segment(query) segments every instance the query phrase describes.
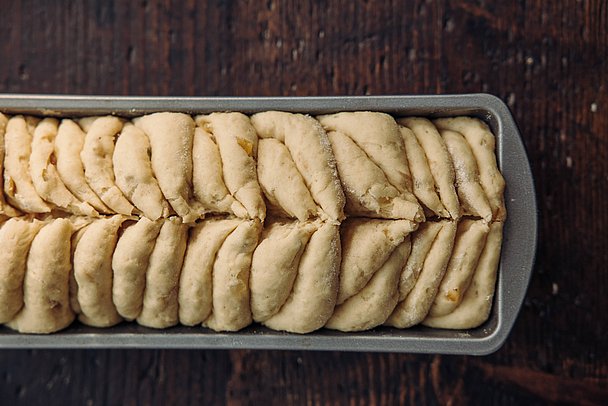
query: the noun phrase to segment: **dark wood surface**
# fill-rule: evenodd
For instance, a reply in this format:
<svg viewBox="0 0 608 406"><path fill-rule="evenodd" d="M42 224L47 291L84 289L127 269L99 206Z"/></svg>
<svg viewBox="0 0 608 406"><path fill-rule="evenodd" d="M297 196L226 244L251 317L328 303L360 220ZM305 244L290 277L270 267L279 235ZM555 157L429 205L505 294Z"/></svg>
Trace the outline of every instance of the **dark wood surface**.
<svg viewBox="0 0 608 406"><path fill-rule="evenodd" d="M264 351L176 351L160 350L0 351L0 404L220 404L488 404L539 404L558 401L585 404L608 404L608 138L608 4L604 1L523 1L493 3L482 1L321 1L314 3L270 0L262 2L130 1L2 1L0 5L0 92L138 95L358 95L490 92L507 101L521 129L535 175L540 211L540 241L537 262L526 302L511 335L502 349L488 357Z"/></svg>

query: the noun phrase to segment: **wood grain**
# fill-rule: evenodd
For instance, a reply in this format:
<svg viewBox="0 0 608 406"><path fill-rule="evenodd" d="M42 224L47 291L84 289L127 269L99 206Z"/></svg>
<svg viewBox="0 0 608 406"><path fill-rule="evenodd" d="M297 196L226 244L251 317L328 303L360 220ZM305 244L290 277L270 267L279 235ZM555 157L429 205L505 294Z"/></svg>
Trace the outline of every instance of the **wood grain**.
<svg viewBox="0 0 608 406"><path fill-rule="evenodd" d="M73 351L0 351L0 403L5 404L303 404L543 404L549 402L608 404L607 276L608 248L608 13L607 1L523 1L511 2L455 1L251 1L27 1L2 1L0 11L0 92L138 95L339 95L491 92L509 103L523 135L536 181L540 212L540 243L535 271L523 311L505 347L485 358L445 356L259 351L135 351L131 350Z"/></svg>

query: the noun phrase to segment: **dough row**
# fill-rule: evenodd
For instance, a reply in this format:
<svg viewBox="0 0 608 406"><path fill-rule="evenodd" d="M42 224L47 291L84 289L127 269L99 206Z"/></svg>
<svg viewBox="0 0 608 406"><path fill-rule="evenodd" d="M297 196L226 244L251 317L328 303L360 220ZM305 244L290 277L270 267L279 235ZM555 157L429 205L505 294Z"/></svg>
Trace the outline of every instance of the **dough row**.
<svg viewBox="0 0 608 406"><path fill-rule="evenodd" d="M51 333L68 327L75 318L89 326L110 327L124 320L155 328L166 328L180 323L189 326L202 325L217 331L238 331L255 321L275 330L308 333L323 327L344 331L362 331L384 324L404 329L420 323L441 328L474 328L487 319L491 306L500 252L503 223L471 219L431 221L420 224L407 220L349 218L340 225L321 221L303 222L272 218L263 225L258 219L209 218L192 225L183 224L177 217L152 221L143 216L137 221L120 214L96 219L77 217L40 220L22 217L4 219L0 231L0 323L24 333Z"/></svg>
<svg viewBox="0 0 608 406"><path fill-rule="evenodd" d="M0 215L60 213L91 217L116 214L142 216L152 220L176 215L185 223L192 223L211 214L222 214L263 221L267 215L304 221L318 219L338 224L346 217L401 219L422 222L426 217L458 220L462 215L482 218L487 222L504 220L506 214L503 201L504 181L496 165L494 136L482 121L466 117L438 119L433 122L423 118L403 118L396 121L390 115L370 112L351 112L312 117L300 114L271 111L247 116L240 113L215 113L193 117L180 113L155 113L128 121L112 116L83 118L79 120L14 116L9 118L0 113L0 190Z"/></svg>

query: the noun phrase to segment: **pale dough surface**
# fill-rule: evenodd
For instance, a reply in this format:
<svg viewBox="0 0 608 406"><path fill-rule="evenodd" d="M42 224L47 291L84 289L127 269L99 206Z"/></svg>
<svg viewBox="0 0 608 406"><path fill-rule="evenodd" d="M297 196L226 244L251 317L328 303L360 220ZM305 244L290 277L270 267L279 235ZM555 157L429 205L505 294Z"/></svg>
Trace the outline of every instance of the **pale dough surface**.
<svg viewBox="0 0 608 406"><path fill-rule="evenodd" d="M261 188L272 207L277 209L280 213L304 222L317 214L319 210L304 182L303 178L297 169L286 146L278 140L270 138L271 139L261 139L258 144L257 172Z"/></svg>
<svg viewBox="0 0 608 406"><path fill-rule="evenodd" d="M120 316L129 321L134 320L140 315L143 305L143 299L146 282L146 273L151 255L154 249L157 237L163 224L163 220L154 221L142 216L136 223L126 227L118 240L111 260L113 276L112 293L112 299Z"/></svg>
<svg viewBox="0 0 608 406"><path fill-rule="evenodd" d="M256 166L257 148L258 137L248 117L240 113L213 113L209 115L200 115L196 117L197 124L214 136L216 142L219 148L222 164L224 180L229 192L246 208L249 218L265 219L266 210L257 176Z"/></svg>
<svg viewBox="0 0 608 406"><path fill-rule="evenodd" d="M247 218L247 212L243 205L231 195L226 186L223 177L222 161L219 149L212 136L207 131L200 127L195 128L193 143L193 181L194 195L198 202L200 202L206 212L219 213L230 213L242 218Z"/></svg>
<svg viewBox="0 0 608 406"><path fill-rule="evenodd" d="M80 309L79 320L86 325L97 327L109 327L118 323L122 320L112 300L113 275L112 270L112 258L118 237L118 229L125 219L121 214L92 221L80 238L75 249L73 259L74 274L78 287L77 297Z"/></svg>
<svg viewBox="0 0 608 406"><path fill-rule="evenodd" d="M3 176L4 168L5 144L5 140L4 140L8 118L7 116L0 112L0 210L0 214L5 215L9 217L14 217L19 215L19 212L7 203L2 192L4 190L3 186L4 182Z"/></svg>
<svg viewBox="0 0 608 406"><path fill-rule="evenodd" d="M43 224L42 222L36 220L30 221L19 218L11 218L0 227L0 267L0 324L10 321L21 308L23 305L23 282L26 270L26 263L31 243Z"/></svg>
<svg viewBox="0 0 608 406"><path fill-rule="evenodd" d="M260 242L253 255L250 279L251 305L253 319L258 322L263 322L278 312L291 293L294 281L297 275L301 256L311 236L319 226L312 223L286 222L277 222L271 223L267 222Z"/></svg>
<svg viewBox="0 0 608 406"><path fill-rule="evenodd" d="M454 310L460 303L469 285L485 243L489 229L487 224L480 220L463 219L459 222L455 239L453 251L444 276L439 286L437 294L431 307L428 315L432 317L443 316L448 314Z"/></svg>
<svg viewBox="0 0 608 406"><path fill-rule="evenodd" d="M492 211L494 221L504 221L506 218L506 210L504 202L504 197L505 181L497 166L495 140L494 136L486 123L478 119L469 117L455 117L435 120L435 124L440 128L453 130L461 133L466 139L472 150L478 165L480 172L480 181L489 201Z"/></svg>
<svg viewBox="0 0 608 406"><path fill-rule="evenodd" d="M178 324L178 288L180 275L187 243L188 227L177 218L164 219L153 250L149 258L149 263L146 273L146 283L144 293L142 310L136 321L142 325L155 328L165 328Z"/></svg>
<svg viewBox="0 0 608 406"><path fill-rule="evenodd" d="M78 200L66 187L60 177L55 164L54 145L58 129L58 121L53 118L46 118L39 122L35 129L31 146L31 152L29 162L30 173L34 187L40 197L61 209L76 215L98 217L97 211L85 201Z"/></svg>
<svg viewBox="0 0 608 406"><path fill-rule="evenodd" d="M301 257L298 272L289 297L285 303L277 313L263 323L272 329L298 333L307 333L318 329L325 325L332 314L336 303L341 253L340 245L339 226L324 222L319 229L312 235Z"/></svg>
<svg viewBox="0 0 608 406"><path fill-rule="evenodd" d="M254 250L257 245L262 226L260 220L249 220L241 223L236 228L226 239L217 252L215 262L213 266L213 277L212 310L210 316L204 321L203 325L217 331L236 331L249 325L252 321L250 303L249 280L252 256Z"/></svg>
<svg viewBox="0 0 608 406"><path fill-rule="evenodd" d="M25 276L23 284L24 304L21 310L7 326L22 333L48 334L63 329L71 324L75 316L70 306L69 299L69 276L71 268L70 253L70 239L73 229L71 222L66 219L60 218L54 220L42 227L32 242L27 259Z"/></svg>
<svg viewBox="0 0 608 406"><path fill-rule="evenodd" d="M60 123L54 143L54 153L56 160L56 169L61 179L70 192L81 201L89 203L93 207L99 212L104 213L110 213L111 211L102 201L87 183L84 172L84 167L80 157L80 154L84 146L85 135L80 126L73 121L68 119L63 119Z"/></svg>
<svg viewBox="0 0 608 406"><path fill-rule="evenodd" d="M162 193L152 170L151 159L151 150L150 143L143 131L128 122L123 128L120 135L116 140L114 152L112 158L116 184L126 197L147 217L152 220L156 220L162 217L169 217L169 206Z"/></svg>
<svg viewBox="0 0 608 406"><path fill-rule="evenodd" d="M417 228L416 224L407 220L388 220L357 218L349 218L340 225L342 256L337 304L341 304L364 288L373 276L384 264L397 246L401 245L407 236Z"/></svg>
<svg viewBox="0 0 608 406"><path fill-rule="evenodd" d="M321 208L319 214L322 219L337 222L344 218L344 209L345 199L338 176L335 159L326 133L318 121L309 116L284 112L270 111L254 114L251 118L251 122L261 138L274 138L285 145L312 198Z"/></svg>
<svg viewBox="0 0 608 406"><path fill-rule="evenodd" d="M151 161L152 169L163 194L176 213L187 223L193 222L203 214L203 210L200 204L193 199L192 186L193 165L192 152L195 123L190 116L182 113L163 112L147 115L133 120L135 125L144 131L150 141L151 151Z"/></svg>
<svg viewBox="0 0 608 406"><path fill-rule="evenodd" d="M336 307L332 316L324 327L347 332L369 330L385 322L392 312L397 304L399 296L398 287L399 277L410 253L411 244L408 236L400 245L395 248L386 261L376 272L364 288L344 302Z"/></svg>
<svg viewBox="0 0 608 406"><path fill-rule="evenodd" d="M123 123L119 118L111 116L100 117L93 121L85 136L84 144L80 156L84 169L85 178L91 188L111 210L117 213L125 215L131 215L135 209L116 185L112 158L114 152L115 138L122 129Z"/></svg>
<svg viewBox="0 0 608 406"><path fill-rule="evenodd" d="M446 146L435 125L430 121L424 118L409 117L397 120L402 125L412 130L418 142L424 151L442 203L453 219L456 220L460 218L461 214L460 206L455 187L455 176L454 167Z"/></svg>
<svg viewBox="0 0 608 406"><path fill-rule="evenodd" d="M213 296L213 269L218 251L228 236L241 224L242 220L234 219L208 219L198 224L191 229L180 278L178 295L179 309L179 320L181 324L192 326L199 325L208 318L212 310Z"/></svg>
<svg viewBox="0 0 608 406"><path fill-rule="evenodd" d="M453 312L441 317L427 317L423 322L424 325L437 328L458 329L471 329L479 326L488 319L495 290L496 278L500 257L502 238L503 222L495 222L490 224L490 230L470 285L466 292L459 306Z"/></svg>
<svg viewBox="0 0 608 406"><path fill-rule="evenodd" d="M48 213L51 209L49 205L43 201L34 188L30 174L29 167L29 160L31 152L32 132L30 132L35 126L38 120L30 117L14 116L9 119L6 128L4 136L4 190L8 203L27 213Z"/></svg>
<svg viewBox="0 0 608 406"><path fill-rule="evenodd" d="M452 252L456 230L456 222L444 220L440 222L441 227L425 259L424 264L417 281L413 288L404 300L399 302L392 314L389 317L385 324L399 328L405 328L413 326L421 322L427 315L437 291L437 289L445 273L446 268ZM414 233L414 239L417 239Z"/></svg>
<svg viewBox="0 0 608 406"><path fill-rule="evenodd" d="M389 182L384 173L351 138L338 131L329 131L328 134L336 159L339 176L346 196L346 213L351 216L358 216L399 219L406 219L416 221L424 221L424 215L421 207L417 202L413 202L404 198L398 189Z"/></svg>

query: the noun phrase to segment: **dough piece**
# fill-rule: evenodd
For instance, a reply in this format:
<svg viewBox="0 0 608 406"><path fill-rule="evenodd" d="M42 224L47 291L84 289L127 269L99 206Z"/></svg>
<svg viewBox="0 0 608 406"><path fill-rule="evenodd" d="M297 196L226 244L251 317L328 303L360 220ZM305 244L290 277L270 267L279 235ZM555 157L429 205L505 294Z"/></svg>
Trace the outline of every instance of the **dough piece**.
<svg viewBox="0 0 608 406"><path fill-rule="evenodd" d="M322 219L337 222L344 218L345 197L341 187L337 171L335 159L326 133L317 120L309 116L284 112L270 111L255 114L251 118L251 122L261 138L274 138L285 145L311 196L321 209L318 214Z"/></svg>
<svg viewBox="0 0 608 406"><path fill-rule="evenodd" d="M194 196L202 205L206 212L235 214L238 217L247 218L247 212L240 202L237 201L229 192L224 182L222 174L222 162L219 149L213 140L211 135L201 127L197 127L194 131L193 150L193 178Z"/></svg>
<svg viewBox="0 0 608 406"><path fill-rule="evenodd" d="M400 126L400 131L404 141L405 149L411 174L413 179L413 193L419 200L422 203L437 216L447 218L451 217L449 213L442 204L436 189L436 185L423 149L418 142L413 132L408 127Z"/></svg>
<svg viewBox="0 0 608 406"><path fill-rule="evenodd" d="M504 221L506 218L506 210L504 202L504 197L505 181L497 166L495 151L495 138L488 126L481 120L469 117L457 117L451 118L438 119L434 121L438 128L456 131L462 134L467 141L477 162L480 174L480 182L488 199L493 215L493 221Z"/></svg>
<svg viewBox="0 0 608 406"><path fill-rule="evenodd" d="M412 248L405 267L401 273L399 284L399 302L404 300L414 286L423 268L425 260L439 232L442 228L442 223L430 222L420 223L420 227L412 238Z"/></svg>
<svg viewBox="0 0 608 406"><path fill-rule="evenodd" d="M9 217L15 217L19 215L19 212L7 203L4 197L3 188L4 179L3 178L4 169L5 147L5 137L6 127L8 122L8 118L0 112L0 215L5 215Z"/></svg>
<svg viewBox="0 0 608 406"><path fill-rule="evenodd" d="M187 225L182 224L179 218L170 218L164 221L157 238L155 246L149 260L149 264L146 273L146 283L143 300L143 308L136 321L142 325L155 328L165 328L178 324L178 289L180 274L186 249L188 230Z"/></svg>
<svg viewBox="0 0 608 406"><path fill-rule="evenodd" d="M67 119L63 119L60 123L54 143L54 153L56 160L56 169L61 180L70 192L78 199L83 202L87 202L98 211L102 213L110 213L111 211L101 200L90 187L87 182L84 173L84 167L81 160L80 155L84 145L85 138L85 134L78 125L74 121Z"/></svg>
<svg viewBox="0 0 608 406"><path fill-rule="evenodd" d="M411 129L420 145L425 153L428 164L438 190L439 196L443 205L449 213L453 220L458 220L461 215L459 202L455 187L455 177L454 166L445 144L436 127L428 120L424 118L419 118L412 117L408 118L403 118L398 120L399 124Z"/></svg>
<svg viewBox="0 0 608 406"><path fill-rule="evenodd" d="M339 230L339 226L329 223L323 223L311 237L301 257L298 272L289 297L278 313L262 323L271 329L299 333L308 333L323 327L331 316L335 306L337 295L341 253Z"/></svg>
<svg viewBox="0 0 608 406"><path fill-rule="evenodd" d="M12 319L23 306L23 282L26 270L26 262L31 243L43 224L43 223L36 220L32 221L24 220L21 218L11 218L0 227L0 267L0 324L8 322Z"/></svg>
<svg viewBox="0 0 608 406"><path fill-rule="evenodd" d="M88 203L79 201L66 187L58 174L55 163L54 148L54 144L58 129L58 121L53 118L46 118L38 123L34 132L33 140L31 146L31 153L29 161L30 174L32 178L33 186L40 197L58 207L73 214L85 216L98 216L97 211Z"/></svg>
<svg viewBox="0 0 608 406"><path fill-rule="evenodd" d="M439 285L444 275L452 250L457 227L455 222L443 220L439 223L441 227L425 259L422 271L414 287L405 299L398 304L393 312L388 319L385 324L399 328L405 328L413 326L424 320L432 304ZM417 235L414 234L413 250L416 249L416 243ZM410 258L414 255L413 251Z"/></svg>
<svg viewBox="0 0 608 406"><path fill-rule="evenodd" d="M258 145L258 179L266 197L273 207L293 218L294 217L301 221L305 221L317 214L319 210L295 165L286 146L276 139L261 139Z"/></svg>
<svg viewBox="0 0 608 406"><path fill-rule="evenodd" d="M78 242L73 257L74 274L78 287L77 297L80 309L79 321L87 325L97 327L109 327L119 323L122 319L118 313L112 299L112 287L113 283L112 266L112 258L118 237L118 230L125 218L120 215L96 220L88 226Z"/></svg>
<svg viewBox="0 0 608 406"><path fill-rule="evenodd" d="M112 258L113 283L112 288L112 299L120 316L129 321L135 320L140 315L143 305L143 300L146 281L146 273L151 255L154 249L157 237L163 224L163 220L153 221L145 217L141 217L136 223L125 228L116 245Z"/></svg>
<svg viewBox="0 0 608 406"><path fill-rule="evenodd" d="M402 244L406 237L417 228L416 224L407 220L387 220L356 218L348 218L341 226L341 235L342 257L337 304L344 303L347 299L361 291L368 283L376 271L382 267L396 247Z"/></svg>
<svg viewBox="0 0 608 406"><path fill-rule="evenodd" d="M123 128L121 133L117 140L112 158L116 184L128 199L147 217L152 220L156 220L162 217L169 217L169 206L162 193L153 172L150 159L151 151L149 140L141 130L130 123L126 123Z"/></svg>
<svg viewBox="0 0 608 406"><path fill-rule="evenodd" d="M441 135L445 142L454 164L456 177L456 186L461 205L464 213L480 217L487 222L491 221L492 217L492 211L482 187L479 182L479 171L477 164L470 148L464 137L459 133L448 130L441 130Z"/></svg>
<svg viewBox="0 0 608 406"><path fill-rule="evenodd" d="M261 241L253 255L250 278L251 304L253 319L258 322L263 322L278 312L289 296L292 290L293 284L297 275L301 256L311 236L316 230L317 226L313 223L285 222L275 222L265 226Z"/></svg>
<svg viewBox="0 0 608 406"><path fill-rule="evenodd" d="M7 124L4 139L5 154L4 159L4 191L10 204L27 213L48 213L51 209L40 197L37 193L33 185L29 169L29 161L31 150L32 135L29 130L37 122L36 119L30 117L26 118L22 116L15 116L10 118Z"/></svg>
<svg viewBox="0 0 608 406"><path fill-rule="evenodd" d="M179 309L179 320L181 324L192 326L199 325L208 318L212 310L213 288L213 268L218 251L230 233L232 233L243 221L237 219L227 220L209 219L198 224L191 229L180 278L178 295Z"/></svg>
<svg viewBox="0 0 608 406"><path fill-rule="evenodd" d="M78 301L78 284L75 277L74 270L73 266L71 267L69 278L69 298L70 306L74 313L78 314L82 313L80 305ZM70 250L71 264L75 263L74 262L74 254L80 240L84 234L87 228L90 224L90 221L87 225L82 225L82 228L75 230L72 235L71 240L71 252ZM73 224L73 228L75 228L74 223Z"/></svg>
<svg viewBox="0 0 608 406"><path fill-rule="evenodd" d="M213 275L212 312L202 325L217 331L236 331L249 325L252 320L250 305L249 278L253 251L257 245L262 226L258 220L242 222L226 239L217 253L215 262L213 266Z"/></svg>
<svg viewBox="0 0 608 406"><path fill-rule="evenodd" d="M383 171L369 159L365 152L356 145L348 136L336 131L329 131L328 135L336 158L338 171L346 197L346 210L347 215L395 219L406 219L420 222L424 220L424 216L421 206L417 203L405 199L397 189L389 183Z"/></svg>
<svg viewBox="0 0 608 406"><path fill-rule="evenodd" d="M394 119L389 114L374 112L344 112L316 117L327 131L338 131L348 136L358 147L364 151L371 161L383 171L391 185L403 193L406 200L416 202L415 197L411 194L412 186L412 180L407 161L403 140L400 134L398 126Z"/></svg>
<svg viewBox="0 0 608 406"><path fill-rule="evenodd" d="M489 231L488 225L481 221L477 221L469 219L463 219L459 223L451 257L433 304L427 316L434 317L443 316L452 312L460 303L469 285L479 259L482 250L485 244L486 238Z"/></svg>
<svg viewBox="0 0 608 406"><path fill-rule="evenodd" d="M42 334L55 332L70 325L75 316L69 305L69 275L71 267L70 258L70 238L73 230L71 222L67 219L59 218L42 227L32 242L27 259L25 276L23 285L24 299L24 306L11 322L6 325L22 333L35 333Z"/></svg>
<svg viewBox="0 0 608 406"><path fill-rule="evenodd" d="M495 289L497 269L499 264L502 238L503 223L500 222L490 223L490 230L486 240L486 243L480 256L471 284L465 293L462 301L456 309L447 315L440 317L427 317L422 323L430 327L456 329L468 329L478 327L488 319L492 304Z"/></svg>
<svg viewBox="0 0 608 406"><path fill-rule="evenodd" d="M119 118L111 116L97 118L91 125L89 130L86 134L83 148L80 155L84 168L85 177L89 185L108 207L117 213L125 215L131 215L135 209L132 204L128 201L116 185L112 158L114 151L114 140L123 127L123 123Z"/></svg>
<svg viewBox="0 0 608 406"><path fill-rule="evenodd" d="M209 115L202 115L195 117L198 125L213 135L218 146L222 160L223 172L225 184L230 192L245 208L250 218L264 219L266 210L257 176L255 159L257 155L257 135L248 117L240 113L213 113Z"/></svg>
<svg viewBox="0 0 608 406"><path fill-rule="evenodd" d="M151 158L152 168L161 190L168 202L185 223L190 223L202 216L203 210L200 204L193 200L192 189L193 164L192 157L194 130L195 124L190 116L182 113L163 112L147 115L134 120L135 125L144 131L149 139L151 147Z"/></svg>
<svg viewBox="0 0 608 406"><path fill-rule="evenodd" d="M326 328L348 332L355 331L362 331L371 329L385 322L392 312L397 304L399 295L398 288L399 277L410 253L411 243L408 236L390 255L386 262L376 271L367 285L359 292L335 308L333 315L326 324Z"/></svg>

